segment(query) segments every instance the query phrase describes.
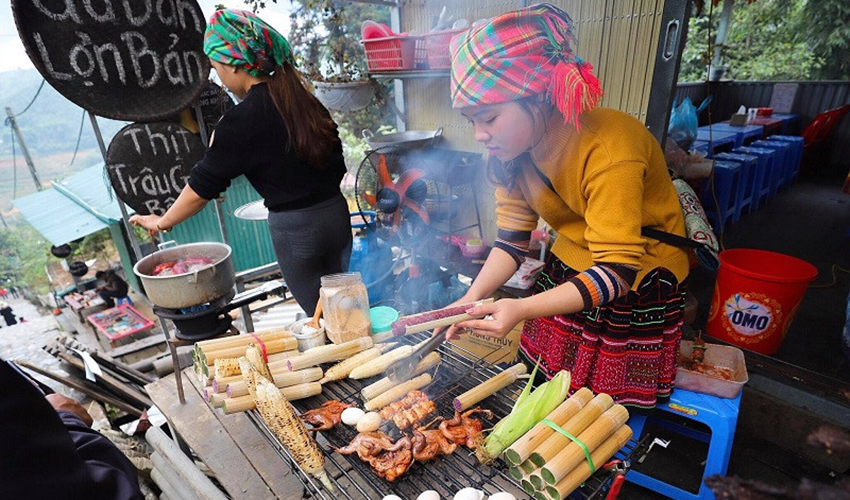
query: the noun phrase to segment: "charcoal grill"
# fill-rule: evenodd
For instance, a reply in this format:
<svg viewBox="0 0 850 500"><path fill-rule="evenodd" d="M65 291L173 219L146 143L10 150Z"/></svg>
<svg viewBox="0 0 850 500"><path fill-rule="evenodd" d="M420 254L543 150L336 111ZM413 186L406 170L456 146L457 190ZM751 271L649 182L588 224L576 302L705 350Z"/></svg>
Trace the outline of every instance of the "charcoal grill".
<svg viewBox="0 0 850 500"><path fill-rule="evenodd" d="M326 500L340 500L379 499L391 493L404 499L413 500L424 490L436 490L443 499L451 499L459 489L473 487L483 490L488 495L501 491L511 492L518 498L528 498L519 483L508 475L507 467L500 459L488 466L480 464L470 450L461 446L451 455L439 457L427 463L414 462L408 471L394 482L389 482L374 474L367 463L362 462L355 454L344 456L335 453L330 446L339 448L347 445L357 433L355 429L341 424L328 431L320 432L317 438L326 459L326 469L337 491L331 493L317 480L305 474L266 426L255 409L248 414L284 461L288 463L305 488L305 497ZM444 417L453 417L452 399L501 371L498 367L478 356L462 348L445 344L438 349L443 359L434 376L434 382L423 390L437 403L437 413ZM292 403L300 413L318 407L324 402L332 399L360 404L360 388L373 382L375 378L362 382L349 379L326 384L322 394ZM520 380L478 404L494 412L494 419L490 422L484 421L486 430L508 414L526 381ZM597 500L607 494L613 477L608 471L599 471L569 498L584 500ZM640 443L633 440L615 456L626 464L637 451L646 447L644 438ZM418 342L428 337L428 332L405 337L406 344ZM399 431L390 425L394 432L387 432L394 439L400 436Z"/></svg>

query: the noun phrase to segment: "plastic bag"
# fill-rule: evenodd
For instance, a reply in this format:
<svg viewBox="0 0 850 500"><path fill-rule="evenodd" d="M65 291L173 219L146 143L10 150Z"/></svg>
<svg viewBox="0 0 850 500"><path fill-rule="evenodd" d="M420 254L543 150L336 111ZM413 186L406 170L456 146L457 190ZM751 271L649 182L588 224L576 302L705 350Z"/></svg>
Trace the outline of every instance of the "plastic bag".
<svg viewBox="0 0 850 500"><path fill-rule="evenodd" d="M685 151L689 150L694 141L696 140L698 128L698 115L711 101L711 97L704 100L698 108L696 108L689 97L685 97L683 101L677 106L674 100L670 121L668 128L668 136L678 144Z"/></svg>

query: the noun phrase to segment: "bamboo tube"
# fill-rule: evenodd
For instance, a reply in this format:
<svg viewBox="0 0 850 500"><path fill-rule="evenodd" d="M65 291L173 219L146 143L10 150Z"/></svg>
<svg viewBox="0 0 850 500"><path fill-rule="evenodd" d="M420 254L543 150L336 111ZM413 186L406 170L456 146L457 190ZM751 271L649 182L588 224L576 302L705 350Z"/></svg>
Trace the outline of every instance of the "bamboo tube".
<svg viewBox="0 0 850 500"><path fill-rule="evenodd" d="M218 378L214 378L212 382L212 393L221 393L226 391L227 385L236 381L242 381L241 371L240 374L228 377Z"/></svg>
<svg viewBox="0 0 850 500"><path fill-rule="evenodd" d="M222 394L210 394L209 404L214 408L221 408L226 400L226 395Z"/></svg>
<svg viewBox="0 0 850 500"><path fill-rule="evenodd" d="M561 426L564 430L574 436L577 436L596 420L600 415L613 406L613 399L608 395L601 392L574 416ZM541 467L550 460L559 452L571 442L566 436L559 433L553 433L528 457L536 467Z"/></svg>
<svg viewBox="0 0 850 500"><path fill-rule="evenodd" d="M526 460L516 466L525 474L530 474L535 471L538 467L530 460Z"/></svg>
<svg viewBox="0 0 850 500"><path fill-rule="evenodd" d="M273 382L278 388L282 388L310 382L314 382L322 378L323 374L321 368L315 367L293 372L282 372L273 374ZM233 398L249 394L248 388L240 376L238 380L228 383L225 389L228 398Z"/></svg>
<svg viewBox="0 0 850 500"><path fill-rule="evenodd" d="M289 401L302 399L320 394L322 387L318 382L311 382L282 388L281 387L280 391L284 398ZM225 414L231 414L250 410L257 407L252 397L249 393L248 395L224 399L222 407Z"/></svg>
<svg viewBox="0 0 850 500"><path fill-rule="evenodd" d="M237 358L243 355L248 344L216 350L205 354L205 359L208 366L213 364L216 359L222 358L235 357ZM264 341L266 354L269 355L285 351L293 350L297 350L297 339L291 338L283 338L266 342ZM254 338L248 337L252 340Z"/></svg>
<svg viewBox="0 0 850 500"><path fill-rule="evenodd" d="M545 493L538 491L531 496L535 500L548 500L548 498Z"/></svg>
<svg viewBox="0 0 850 500"><path fill-rule="evenodd" d="M516 381L518 377L527 373L527 368L525 364L520 362L516 364L458 396L453 401L453 405L456 411L464 411L479 402Z"/></svg>
<svg viewBox="0 0 850 500"><path fill-rule="evenodd" d="M340 344L331 344L315 347L307 350L298 355L290 357L285 360L276 361L270 364L270 369L274 372L279 371L279 367L285 366L288 371L295 371L325 363L337 361L351 357L361 351L371 348L373 344L371 338L367 337L363 337L351 341Z"/></svg>
<svg viewBox="0 0 850 500"><path fill-rule="evenodd" d="M361 391L361 395L364 400L368 400L373 399L379 395L388 391L397 384L389 380L389 378L385 377L365 387ZM412 376L418 375L439 364L441 360L440 354L436 352L431 352L417 364Z"/></svg>
<svg viewBox="0 0 850 500"><path fill-rule="evenodd" d="M422 388L430 383L432 379L430 375L426 373L416 377L408 381L398 385L386 392L365 403L364 408L369 411L379 410L389 404L406 396L410 391Z"/></svg>
<svg viewBox="0 0 850 500"><path fill-rule="evenodd" d="M628 420L629 414L624 406L617 404L608 410L583 432L577 436L578 441L582 442L591 452L598 447ZM543 466L539 469L539 474L547 484L555 485L581 463L587 457L578 443L572 442Z"/></svg>
<svg viewBox="0 0 850 500"><path fill-rule="evenodd" d="M503 452L504 459L510 465L522 465L538 447L556 431L544 422L539 422ZM580 411L593 397L593 392L586 388L581 388L547 415L547 419L561 427Z"/></svg>
<svg viewBox="0 0 850 500"><path fill-rule="evenodd" d="M353 356L339 362L327 370L321 381L322 384L346 378L354 368L377 358L381 355L381 348L376 346L360 352Z"/></svg>
<svg viewBox="0 0 850 500"><path fill-rule="evenodd" d="M583 461L554 486L549 485L545 489L548 497L552 499L561 500L565 498L590 477L591 473L590 468L587 462ZM633 430L624 424L591 453L591 459L595 466L600 466L607 461L631 439Z"/></svg>
<svg viewBox="0 0 850 500"><path fill-rule="evenodd" d="M194 344L195 350L201 354L212 352L218 350L240 346L245 346L250 343L257 343L256 337L265 343L265 342L287 338L292 338L292 335L284 328L280 328L252 334L244 334L216 339L204 340Z"/></svg>
<svg viewBox="0 0 850 500"><path fill-rule="evenodd" d="M533 496L536 491L535 489L529 480L524 478L520 480L520 484L523 489L529 496L529 497Z"/></svg>

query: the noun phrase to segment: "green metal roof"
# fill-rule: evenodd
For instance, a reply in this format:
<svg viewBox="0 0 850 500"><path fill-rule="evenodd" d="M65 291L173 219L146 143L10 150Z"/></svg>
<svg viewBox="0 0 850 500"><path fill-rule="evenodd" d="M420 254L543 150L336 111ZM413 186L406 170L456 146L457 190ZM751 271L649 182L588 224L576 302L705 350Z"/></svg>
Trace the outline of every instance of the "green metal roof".
<svg viewBox="0 0 850 500"><path fill-rule="evenodd" d="M58 181L53 181L53 187L13 201L27 221L41 234L53 244L58 246L86 236L121 220L120 208L103 173L103 162ZM134 213L128 206L127 213Z"/></svg>

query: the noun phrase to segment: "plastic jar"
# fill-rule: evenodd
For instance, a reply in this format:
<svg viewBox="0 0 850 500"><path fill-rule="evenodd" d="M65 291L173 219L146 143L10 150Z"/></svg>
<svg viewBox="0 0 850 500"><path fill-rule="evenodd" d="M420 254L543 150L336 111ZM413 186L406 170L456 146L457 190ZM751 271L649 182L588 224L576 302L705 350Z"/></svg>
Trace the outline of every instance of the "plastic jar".
<svg viewBox="0 0 850 500"><path fill-rule="evenodd" d="M326 341L326 336L324 326L320 320L321 327L318 330L306 324L312 320L311 316L297 321L287 329L297 341L298 345L298 351L302 352L311 348L325 345Z"/></svg>
<svg viewBox="0 0 850 500"><path fill-rule="evenodd" d="M328 339L337 344L353 340L357 338L369 336L371 332L370 311L368 293L359 272L352 272L322 276L320 293L323 310L325 331Z"/></svg>

